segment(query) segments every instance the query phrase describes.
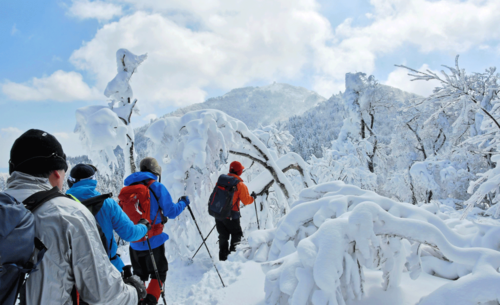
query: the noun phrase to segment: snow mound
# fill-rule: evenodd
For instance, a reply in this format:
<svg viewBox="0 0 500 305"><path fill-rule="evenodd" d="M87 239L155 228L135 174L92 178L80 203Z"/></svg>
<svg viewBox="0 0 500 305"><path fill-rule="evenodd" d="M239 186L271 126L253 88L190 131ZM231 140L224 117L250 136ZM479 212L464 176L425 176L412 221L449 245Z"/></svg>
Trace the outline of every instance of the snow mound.
<svg viewBox="0 0 500 305"><path fill-rule="evenodd" d="M434 257L442 256L440 261L464 267L460 278L441 287L422 299L419 304L467 304L497 300L496 291L484 289L492 282L498 283L500 277L497 271L500 266L500 254L496 245L499 240L495 233L499 227L481 224L475 234L461 234L449 227L441 218L442 212L429 206L418 207L396 201L342 182L330 182L306 189L301 192L299 200L292 204L290 212L282 218L275 229L252 232L248 239L250 248L245 255L259 261L268 261L262 265L266 275L266 304L284 304L287 300L291 304L345 304L349 300L361 299L364 294L364 270L369 267L382 269L383 288L398 287L403 271L409 271L412 279L418 278L422 269L421 253L430 246L435 252ZM477 289L475 293L464 295L459 294L469 284Z"/></svg>

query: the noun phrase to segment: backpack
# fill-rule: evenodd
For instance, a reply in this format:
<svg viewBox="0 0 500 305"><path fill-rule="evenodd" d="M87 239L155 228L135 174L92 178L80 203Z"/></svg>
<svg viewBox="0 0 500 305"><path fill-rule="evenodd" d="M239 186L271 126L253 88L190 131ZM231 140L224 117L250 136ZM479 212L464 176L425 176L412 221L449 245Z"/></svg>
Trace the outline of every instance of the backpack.
<svg viewBox="0 0 500 305"><path fill-rule="evenodd" d="M212 193L209 198L208 205L208 210L209 214L218 220L222 220L230 217L233 206L233 196L237 189L237 185L241 181L233 176L225 175L224 174L219 177L216 185Z"/></svg>
<svg viewBox="0 0 500 305"><path fill-rule="evenodd" d="M136 224L143 218L148 220L152 227L147 233L148 238L161 234L163 231L163 220L162 223L155 224L158 214L160 214L161 208L159 207L154 219L152 220L150 216L150 191L154 196L159 205L159 199L150 187L156 180L151 179L149 180L141 181L122 188L118 197L120 206L134 224ZM138 240L131 243L136 243L145 241L147 237L144 237ZM163 219L163 215L159 216Z"/></svg>
<svg viewBox="0 0 500 305"><path fill-rule="evenodd" d="M62 196L67 197L61 193L55 186L52 190L37 192L29 197L21 204L14 198L5 193L0 193L0 223L0 304L12 305L16 303L19 293L24 289L24 285L27 278L31 273L37 271L37 267L41 261L47 249L43 243L35 236L35 224L33 212L46 202L54 198ZM35 248L39 250L37 255L35 265L31 260Z"/></svg>
<svg viewBox="0 0 500 305"><path fill-rule="evenodd" d="M105 200L112 197L112 193L108 193L90 198L79 202L88 208L94 217L95 217L102 207ZM110 253L112 245L112 239L110 239L109 247L107 244L107 240L105 235L100 225L96 218L96 223L100 238L105 250L108 257L112 260L116 259L116 255L112 258L110 257L111 253Z"/></svg>

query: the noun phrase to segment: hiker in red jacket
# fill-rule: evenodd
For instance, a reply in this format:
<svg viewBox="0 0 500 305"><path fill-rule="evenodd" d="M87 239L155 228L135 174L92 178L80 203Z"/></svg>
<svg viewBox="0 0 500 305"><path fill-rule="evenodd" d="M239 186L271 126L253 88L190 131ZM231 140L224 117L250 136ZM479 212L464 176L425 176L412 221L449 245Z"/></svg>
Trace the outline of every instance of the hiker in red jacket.
<svg viewBox="0 0 500 305"><path fill-rule="evenodd" d="M240 200L244 205L248 205L254 202L254 198L249 193L247 186L243 183L243 179L240 177L244 168L242 164L237 161L233 161L230 165L230 171L228 175L236 178L241 181L237 184L237 189L233 196L233 206L231 214L231 217L223 220L216 220L216 227L219 234L219 261L225 261L230 252L235 251L236 245L240 242L243 235L242 229L240 223ZM229 239L231 236L231 242L229 246Z"/></svg>

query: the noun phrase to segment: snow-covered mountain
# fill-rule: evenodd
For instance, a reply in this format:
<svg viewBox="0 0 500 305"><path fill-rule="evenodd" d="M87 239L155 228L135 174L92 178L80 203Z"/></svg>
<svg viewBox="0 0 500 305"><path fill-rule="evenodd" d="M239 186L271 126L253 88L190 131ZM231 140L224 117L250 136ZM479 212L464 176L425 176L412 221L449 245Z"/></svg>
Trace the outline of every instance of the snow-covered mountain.
<svg viewBox="0 0 500 305"><path fill-rule="evenodd" d="M317 93L304 88L282 83L274 83L270 85L259 87L247 87L234 89L222 96L211 98L202 103L194 104L177 110L171 113L165 115L162 117L175 116L181 116L188 112L205 109L213 109L220 110L242 121L251 129L255 129L260 125L265 126L280 121L285 121L294 116L300 115L315 106L327 100ZM144 133L151 124L148 124L135 130L136 142L136 147L140 156L142 151L146 148L147 142L144 137Z"/></svg>
<svg viewBox="0 0 500 305"><path fill-rule="evenodd" d="M290 116L299 115L327 99L314 92L303 88L281 83L274 83L270 85L261 87L247 87L234 89L220 97L211 98L204 102L179 109L166 116L181 116L188 112L203 109L214 109L223 111L229 115L242 121L251 129L254 129L261 125L265 126L278 121L287 120Z"/></svg>
<svg viewBox="0 0 500 305"><path fill-rule="evenodd" d="M301 155L306 160L312 156L323 157L322 147L329 147L332 141L337 138L345 119L344 101L341 94L337 94L332 96L327 100L317 104L303 113L290 116L287 123L289 131L294 138L292 145L291 150ZM400 110L400 106L404 101L414 99L420 96L403 91L397 88L384 85L379 85L379 89L382 97L386 100L384 108L388 109L383 113L389 117L395 117ZM378 112L373 114L376 119L374 124L377 130L385 126L392 129L394 122L384 120L382 116Z"/></svg>

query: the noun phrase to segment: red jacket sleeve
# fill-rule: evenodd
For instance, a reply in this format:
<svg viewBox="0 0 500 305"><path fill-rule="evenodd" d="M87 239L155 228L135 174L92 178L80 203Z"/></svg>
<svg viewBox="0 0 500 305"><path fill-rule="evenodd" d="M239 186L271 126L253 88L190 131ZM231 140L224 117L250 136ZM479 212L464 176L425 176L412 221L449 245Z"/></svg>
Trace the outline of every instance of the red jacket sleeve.
<svg viewBox="0 0 500 305"><path fill-rule="evenodd" d="M238 194L237 198L245 205L248 205L254 202L253 196L252 198L250 195L247 186L242 182L240 182L237 187L238 187L237 194Z"/></svg>

